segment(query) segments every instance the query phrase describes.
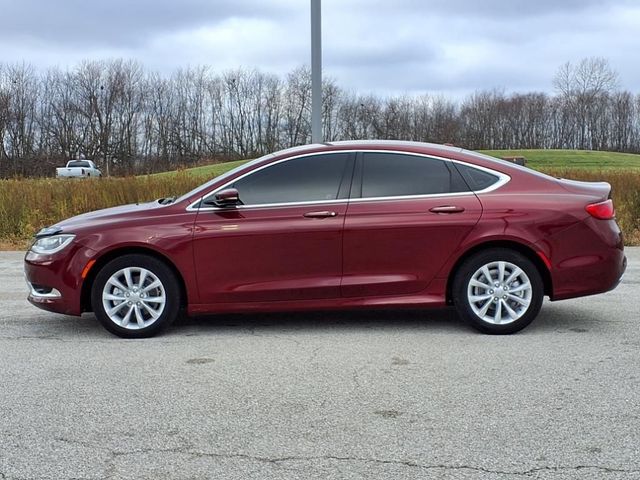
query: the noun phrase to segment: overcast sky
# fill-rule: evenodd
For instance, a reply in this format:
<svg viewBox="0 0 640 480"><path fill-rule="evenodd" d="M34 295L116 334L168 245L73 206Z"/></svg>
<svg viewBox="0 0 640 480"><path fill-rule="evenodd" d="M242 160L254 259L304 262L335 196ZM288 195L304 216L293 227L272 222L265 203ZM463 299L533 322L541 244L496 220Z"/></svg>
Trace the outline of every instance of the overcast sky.
<svg viewBox="0 0 640 480"><path fill-rule="evenodd" d="M640 92L640 0L323 0L323 51L324 73L349 90L385 94L430 92L459 96L478 89L498 87L509 91L552 90L552 78L560 64L590 56L605 56L620 74L621 87ZM81 60L119 57L137 59L149 69L167 73L180 67L204 64L221 71L242 66L282 74L300 65L310 63L309 0L15 0L0 0L3 21L0 30L0 62L28 62L42 69L52 65L70 69Z"/></svg>

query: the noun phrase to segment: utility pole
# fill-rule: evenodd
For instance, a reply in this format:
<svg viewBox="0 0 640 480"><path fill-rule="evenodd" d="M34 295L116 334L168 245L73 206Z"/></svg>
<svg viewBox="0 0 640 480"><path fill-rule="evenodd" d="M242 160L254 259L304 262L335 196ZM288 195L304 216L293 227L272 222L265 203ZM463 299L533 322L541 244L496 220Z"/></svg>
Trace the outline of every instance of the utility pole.
<svg viewBox="0 0 640 480"><path fill-rule="evenodd" d="M321 36L321 0L311 0L311 69L312 91L312 143L320 143L323 141L322 128L322 59Z"/></svg>

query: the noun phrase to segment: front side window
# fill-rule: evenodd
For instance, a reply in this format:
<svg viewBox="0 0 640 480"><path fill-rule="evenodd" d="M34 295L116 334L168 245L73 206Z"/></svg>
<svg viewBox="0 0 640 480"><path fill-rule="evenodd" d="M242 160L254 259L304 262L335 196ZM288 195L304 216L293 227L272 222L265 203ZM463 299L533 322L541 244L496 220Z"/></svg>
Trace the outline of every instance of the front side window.
<svg viewBox="0 0 640 480"><path fill-rule="evenodd" d="M458 172L445 161L420 156L391 153L372 153L364 153L362 169L362 198L417 195L439 194L469 191L468 187Z"/></svg>
<svg viewBox="0 0 640 480"><path fill-rule="evenodd" d="M350 181L350 171L347 173L350 153L331 153L333 154L312 155L282 162L265 168L238 180L229 186L238 190L241 201L246 205L253 205L332 200L346 197L346 193L341 193L341 185L343 181Z"/></svg>

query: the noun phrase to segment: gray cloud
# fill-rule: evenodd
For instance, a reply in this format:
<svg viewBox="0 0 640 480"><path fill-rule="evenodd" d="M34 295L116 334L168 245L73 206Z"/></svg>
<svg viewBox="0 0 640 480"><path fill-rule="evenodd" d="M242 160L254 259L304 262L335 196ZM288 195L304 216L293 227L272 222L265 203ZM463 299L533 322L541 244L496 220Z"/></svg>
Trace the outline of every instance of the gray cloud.
<svg viewBox="0 0 640 480"><path fill-rule="evenodd" d="M216 24L232 17L248 18L275 17L284 15L286 11L281 3L246 0L183 0L170 2L156 0L1 0L0 10L6 20L0 30L0 39L34 39L59 45L86 46L96 45L118 47L124 46L129 47L145 43L150 36Z"/></svg>
<svg viewBox="0 0 640 480"><path fill-rule="evenodd" d="M635 0L501 0L395 0L391 1L381 0L354 0L348 3L352 10L365 10L383 12L393 15L399 13L403 15L446 15L445 21L450 21L458 17L468 18L473 17L500 19L506 17L517 17L525 19L532 16L547 16L565 12L580 15L583 11L593 9L606 9L614 4L623 5L636 5Z"/></svg>
<svg viewBox="0 0 640 480"><path fill-rule="evenodd" d="M562 63L594 55L609 58L614 69L620 71L622 87L640 92L640 63L636 60L640 47L640 3L635 0L431 0L323 0L324 71L346 88L365 92L392 93L443 93L459 96L478 89L502 87L509 91L550 90L553 74ZM280 74L309 61L309 0L184 0L176 3L159 0L106 0L102 2L71 0L0 0L0 10L6 20L0 32L0 62L26 61L40 67L55 65L68 68L84 58L124 57L139 60L149 68L166 73L187 65L206 64L216 71L243 66Z"/></svg>

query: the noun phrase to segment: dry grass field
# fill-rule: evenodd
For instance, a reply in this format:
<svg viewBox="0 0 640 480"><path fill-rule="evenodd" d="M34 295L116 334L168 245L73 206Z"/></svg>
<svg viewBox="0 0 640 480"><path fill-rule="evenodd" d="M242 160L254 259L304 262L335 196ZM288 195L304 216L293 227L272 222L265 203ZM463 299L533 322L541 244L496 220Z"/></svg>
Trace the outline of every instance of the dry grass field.
<svg viewBox="0 0 640 480"><path fill-rule="evenodd" d="M148 201L163 197L179 195L238 165L243 162L230 162L174 172L134 177L79 180L51 179L20 179L0 180L0 249L25 248L35 232L42 228L74 215L111 206ZM529 166L559 177L590 181L608 181L612 186L618 221L624 233L627 245L640 245L640 156L602 152L602 167L598 166L597 151L582 157L573 151L559 155L571 160L563 164L560 160L552 163L541 160L550 156L549 151L540 151L538 160L534 151L488 152L497 156L523 154L531 160ZM584 158L585 165L580 164L580 158Z"/></svg>

